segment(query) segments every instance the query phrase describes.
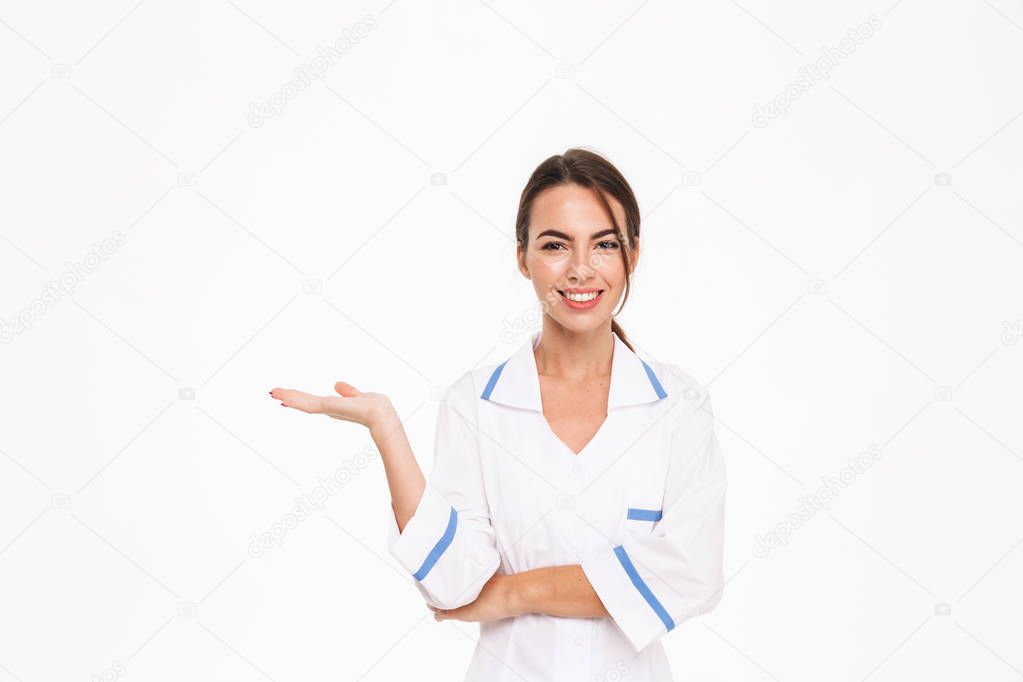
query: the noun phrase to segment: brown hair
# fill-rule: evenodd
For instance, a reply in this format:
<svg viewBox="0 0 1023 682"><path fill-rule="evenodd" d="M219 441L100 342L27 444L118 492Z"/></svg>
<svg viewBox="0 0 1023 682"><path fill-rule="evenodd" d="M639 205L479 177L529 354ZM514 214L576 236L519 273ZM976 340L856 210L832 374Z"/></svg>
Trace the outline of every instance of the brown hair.
<svg viewBox="0 0 1023 682"><path fill-rule="evenodd" d="M516 239L524 254L528 241L528 230L532 204L543 191L560 185L573 184L592 189L608 215L621 245L621 252L626 274L626 287L622 302L622 308L629 295L631 279L630 263L640 232L640 212L636 198L630 186L618 169L603 156L583 148L570 148L563 154L551 156L545 160L534 170L521 194L516 220ZM614 197L623 207L626 221L624 236L616 220L606 195ZM623 330L612 313L612 329L631 350L636 352Z"/></svg>

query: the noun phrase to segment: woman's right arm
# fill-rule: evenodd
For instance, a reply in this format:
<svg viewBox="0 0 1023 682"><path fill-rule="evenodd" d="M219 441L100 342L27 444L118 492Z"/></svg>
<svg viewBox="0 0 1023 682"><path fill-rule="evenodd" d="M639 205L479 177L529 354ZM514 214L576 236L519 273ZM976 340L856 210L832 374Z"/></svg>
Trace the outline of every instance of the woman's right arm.
<svg viewBox="0 0 1023 682"><path fill-rule="evenodd" d="M388 401L387 406L369 427L371 436L381 456L391 496L391 504L399 533L404 528L417 509L425 488L425 478L413 454L400 418Z"/></svg>
<svg viewBox="0 0 1023 682"><path fill-rule="evenodd" d="M321 397L287 389L274 389L270 393L284 405L310 413L317 413L366 425L380 453L390 490L393 515L388 546L391 553L411 574L427 603L438 608L452 609L474 601L486 583L498 569L500 560L484 490L476 421L475 391L470 373L466 373L448 389L448 399L441 402L437 419L434 460L430 481L426 481L412 451L402 424L389 400L382 394L360 392L349 384L338 382L335 387L341 397Z"/></svg>

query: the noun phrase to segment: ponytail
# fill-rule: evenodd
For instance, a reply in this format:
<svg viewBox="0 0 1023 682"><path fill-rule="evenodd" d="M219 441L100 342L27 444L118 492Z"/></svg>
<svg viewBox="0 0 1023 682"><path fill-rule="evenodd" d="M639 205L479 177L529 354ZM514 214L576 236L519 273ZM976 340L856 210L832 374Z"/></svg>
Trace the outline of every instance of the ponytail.
<svg viewBox="0 0 1023 682"><path fill-rule="evenodd" d="M635 353L635 349L632 345L623 329L614 317L612 317L611 327L613 332L618 336L627 347Z"/></svg>

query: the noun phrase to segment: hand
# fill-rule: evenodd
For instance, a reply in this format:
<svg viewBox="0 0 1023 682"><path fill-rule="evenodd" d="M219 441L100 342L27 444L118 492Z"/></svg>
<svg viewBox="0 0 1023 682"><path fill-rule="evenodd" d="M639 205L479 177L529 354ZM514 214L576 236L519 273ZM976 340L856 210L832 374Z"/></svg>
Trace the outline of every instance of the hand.
<svg viewBox="0 0 1023 682"><path fill-rule="evenodd" d="M499 574L495 574L484 586L476 600L469 604L450 610L440 609L428 604L428 608L433 611L435 620L440 621L452 619L470 622L476 622L494 620L518 615L514 606L512 587L513 576Z"/></svg>
<svg viewBox="0 0 1023 682"><path fill-rule="evenodd" d="M394 408L386 395L373 392L361 392L349 383L338 381L334 386L339 396L317 396L293 389L275 388L269 392L272 397L281 401L281 405L312 414L324 414L333 418L358 423L372 429L382 425L394 416Z"/></svg>

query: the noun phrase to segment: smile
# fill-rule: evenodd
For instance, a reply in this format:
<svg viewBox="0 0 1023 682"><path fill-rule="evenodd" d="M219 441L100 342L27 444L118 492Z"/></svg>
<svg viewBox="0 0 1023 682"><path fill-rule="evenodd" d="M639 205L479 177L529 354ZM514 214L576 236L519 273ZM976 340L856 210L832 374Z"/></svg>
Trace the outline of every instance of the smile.
<svg viewBox="0 0 1023 682"><path fill-rule="evenodd" d="M577 309L588 309L596 306L601 299L604 290L599 290L595 289L584 292L569 292L557 290L562 299L570 308Z"/></svg>

